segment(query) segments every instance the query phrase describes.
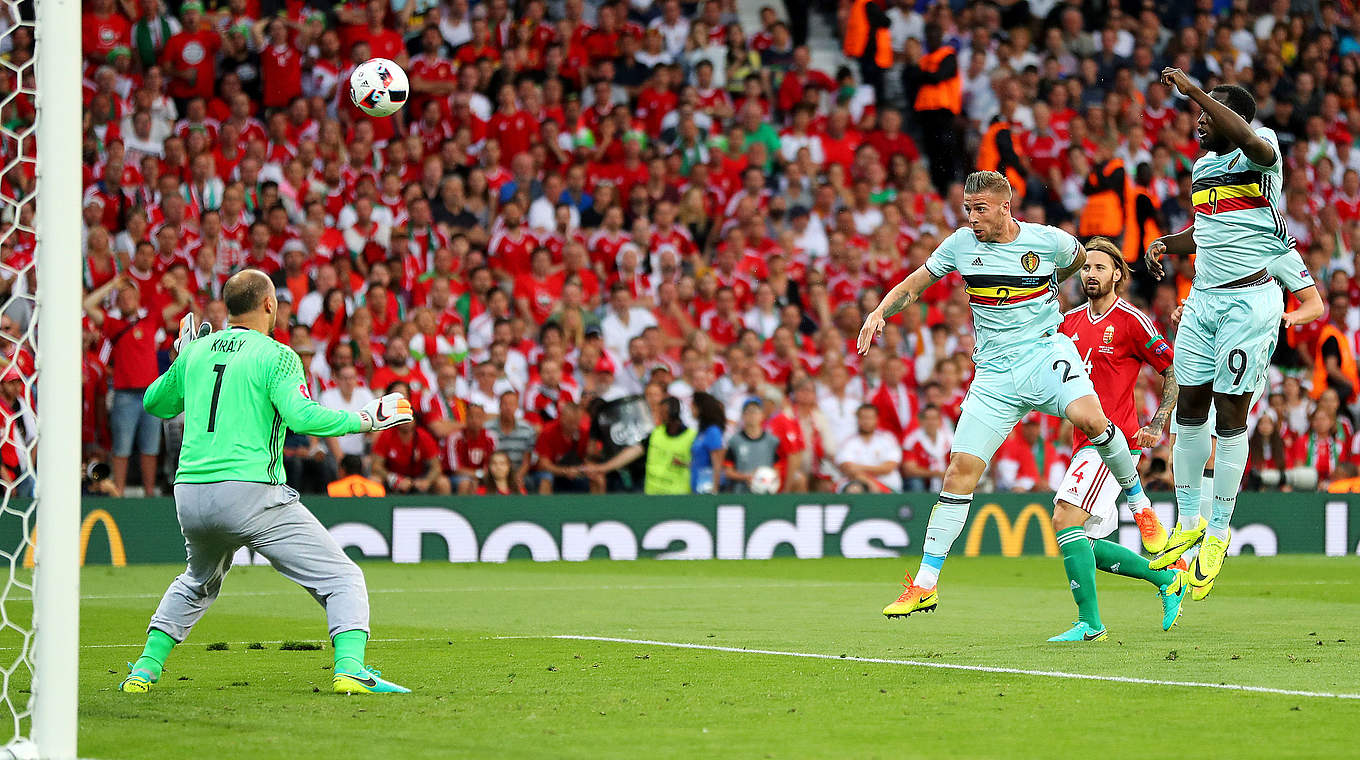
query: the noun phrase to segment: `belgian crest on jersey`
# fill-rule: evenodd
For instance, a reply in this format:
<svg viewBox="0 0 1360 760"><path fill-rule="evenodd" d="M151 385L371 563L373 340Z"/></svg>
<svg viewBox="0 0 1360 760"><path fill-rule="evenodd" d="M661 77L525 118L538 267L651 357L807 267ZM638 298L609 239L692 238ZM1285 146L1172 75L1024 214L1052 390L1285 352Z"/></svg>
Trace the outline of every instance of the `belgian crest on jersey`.
<svg viewBox="0 0 1360 760"><path fill-rule="evenodd" d="M1033 273L1038 269L1040 262L1040 257L1033 251L1029 251L1021 256L1020 263L1027 272Z"/></svg>
<svg viewBox="0 0 1360 760"><path fill-rule="evenodd" d="M1107 345L1111 344L1113 339L1115 330L1112 324L1105 328L1103 335L1103 343Z"/></svg>

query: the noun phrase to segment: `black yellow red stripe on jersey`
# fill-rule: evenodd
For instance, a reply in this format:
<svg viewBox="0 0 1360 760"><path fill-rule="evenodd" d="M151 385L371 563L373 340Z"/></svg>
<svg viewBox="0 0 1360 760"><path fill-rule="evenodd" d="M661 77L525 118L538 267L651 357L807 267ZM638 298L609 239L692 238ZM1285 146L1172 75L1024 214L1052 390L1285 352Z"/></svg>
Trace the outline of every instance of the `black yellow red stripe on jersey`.
<svg viewBox="0 0 1360 760"><path fill-rule="evenodd" d="M1031 300L1055 293L1051 277L1033 276L982 275L964 275L965 289L971 304L985 306L1003 306Z"/></svg>
<svg viewBox="0 0 1360 760"><path fill-rule="evenodd" d="M1195 211L1200 214L1211 215L1233 211L1269 207L1269 202L1264 194L1262 184L1262 173L1258 171L1245 171L1224 174L1195 180L1192 185L1192 202Z"/></svg>

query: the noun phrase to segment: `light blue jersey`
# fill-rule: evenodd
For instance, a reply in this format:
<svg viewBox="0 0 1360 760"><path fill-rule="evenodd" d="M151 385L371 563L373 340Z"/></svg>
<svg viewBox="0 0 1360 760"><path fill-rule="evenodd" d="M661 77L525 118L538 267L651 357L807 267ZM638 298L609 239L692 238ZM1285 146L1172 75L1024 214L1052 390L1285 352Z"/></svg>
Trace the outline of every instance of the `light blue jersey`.
<svg viewBox="0 0 1360 760"><path fill-rule="evenodd" d="M1192 201L1195 212L1193 237L1196 247L1194 288L1212 288L1234 282L1259 271L1294 247L1294 241L1288 234L1282 212L1283 160L1275 132L1265 127L1254 130L1274 148L1275 160L1269 167L1253 163L1239 148L1224 154L1209 153L1195 161L1192 176Z"/></svg>
<svg viewBox="0 0 1360 760"><path fill-rule="evenodd" d="M1288 253L1270 262L1267 268L1269 274L1292 293L1296 294L1308 288L1316 285L1315 279L1296 250L1291 249ZM1266 358L1273 356L1278 341L1278 328L1271 333L1271 339L1265 352ZM1268 385L1263 382L1256 386L1249 408L1254 408ZM1209 430L1216 430L1216 414L1211 404L1208 420ZM1170 433L1176 436L1179 427L1176 416L1172 415ZM1229 373L1234 371L1228 367Z"/></svg>
<svg viewBox="0 0 1360 760"><path fill-rule="evenodd" d="M961 228L944 240L926 261L924 266L937 279L956 271L963 276L970 302L976 334L975 362L980 366L1001 360L1022 346L1033 343L1056 332L1062 320L1057 298L1056 270L1072 266L1078 243L1073 236L1058 228L1018 221L1020 232L1016 239L1007 243L981 242L970 228Z"/></svg>
<svg viewBox="0 0 1360 760"><path fill-rule="evenodd" d="M1272 261L1267 267L1268 273L1287 288L1289 292L1296 293L1316 285L1314 278L1302 258L1295 248L1291 248L1288 252Z"/></svg>

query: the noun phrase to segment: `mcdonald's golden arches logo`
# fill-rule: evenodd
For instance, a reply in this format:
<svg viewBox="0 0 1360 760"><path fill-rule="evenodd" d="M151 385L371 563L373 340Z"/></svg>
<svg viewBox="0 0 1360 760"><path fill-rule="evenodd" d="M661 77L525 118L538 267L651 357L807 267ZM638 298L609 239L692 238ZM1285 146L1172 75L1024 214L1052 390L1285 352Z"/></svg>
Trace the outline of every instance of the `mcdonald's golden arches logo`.
<svg viewBox="0 0 1360 760"><path fill-rule="evenodd" d="M96 523L103 523L108 541L111 565L115 567L125 567L127 563L125 551L121 533L113 516L105 509L95 509L85 516L80 529L80 565L84 566L91 535ZM24 568L31 568L35 567L34 550L36 543L36 528L30 534L23 561Z"/></svg>
<svg viewBox="0 0 1360 760"><path fill-rule="evenodd" d="M965 556L972 557L979 555L985 526L990 518L994 518L998 527L1002 556L1017 557L1022 555L1029 519L1037 521L1042 535L1045 556L1058 556L1056 537L1046 510L1040 504L1030 504L1022 509L1013 524L999 504L991 503L984 506L974 517L965 545Z"/></svg>

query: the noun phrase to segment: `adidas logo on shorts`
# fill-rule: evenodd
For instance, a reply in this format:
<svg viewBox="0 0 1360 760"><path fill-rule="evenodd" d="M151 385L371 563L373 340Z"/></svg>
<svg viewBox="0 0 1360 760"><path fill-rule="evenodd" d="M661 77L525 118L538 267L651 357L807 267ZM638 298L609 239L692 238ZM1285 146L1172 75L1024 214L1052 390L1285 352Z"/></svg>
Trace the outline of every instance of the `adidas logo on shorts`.
<svg viewBox="0 0 1360 760"><path fill-rule="evenodd" d="M1120 566L1121 563L1118 562L1113 564L1110 568L1110 572L1114 572L1115 573L1119 572Z"/></svg>
<svg viewBox="0 0 1360 760"><path fill-rule="evenodd" d="M1080 584L1073 579L1070 583L1071 589L1075 590L1081 588Z"/></svg>

